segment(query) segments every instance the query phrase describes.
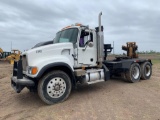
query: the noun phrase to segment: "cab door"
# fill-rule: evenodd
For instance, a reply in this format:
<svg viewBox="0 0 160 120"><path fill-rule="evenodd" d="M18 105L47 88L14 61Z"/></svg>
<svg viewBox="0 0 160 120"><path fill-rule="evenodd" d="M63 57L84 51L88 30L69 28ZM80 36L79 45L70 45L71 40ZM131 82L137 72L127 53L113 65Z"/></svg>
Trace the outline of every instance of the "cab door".
<svg viewBox="0 0 160 120"><path fill-rule="evenodd" d="M90 30L86 31L82 30L81 33L79 40L78 49L78 62L79 66L96 66L97 58L97 50L95 38L96 38L95 33L94 31L88 31ZM90 43L94 45L92 46L88 45L91 44Z"/></svg>

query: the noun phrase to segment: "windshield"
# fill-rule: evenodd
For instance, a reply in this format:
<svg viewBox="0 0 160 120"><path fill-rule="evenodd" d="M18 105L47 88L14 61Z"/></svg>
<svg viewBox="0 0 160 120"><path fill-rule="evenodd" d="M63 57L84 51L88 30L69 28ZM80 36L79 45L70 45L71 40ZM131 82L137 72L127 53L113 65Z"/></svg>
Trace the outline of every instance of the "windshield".
<svg viewBox="0 0 160 120"><path fill-rule="evenodd" d="M75 43L77 41L78 29L76 28L72 28L68 29L61 31L57 33L55 39L54 38L54 43L70 42Z"/></svg>

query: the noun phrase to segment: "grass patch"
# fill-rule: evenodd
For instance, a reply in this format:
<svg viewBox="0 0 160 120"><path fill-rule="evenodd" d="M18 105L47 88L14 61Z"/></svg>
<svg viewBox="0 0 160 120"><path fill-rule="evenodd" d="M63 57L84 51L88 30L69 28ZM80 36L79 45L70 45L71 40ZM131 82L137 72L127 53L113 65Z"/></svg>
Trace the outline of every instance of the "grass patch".
<svg viewBox="0 0 160 120"><path fill-rule="evenodd" d="M160 64L160 59L153 59L151 60L153 64Z"/></svg>

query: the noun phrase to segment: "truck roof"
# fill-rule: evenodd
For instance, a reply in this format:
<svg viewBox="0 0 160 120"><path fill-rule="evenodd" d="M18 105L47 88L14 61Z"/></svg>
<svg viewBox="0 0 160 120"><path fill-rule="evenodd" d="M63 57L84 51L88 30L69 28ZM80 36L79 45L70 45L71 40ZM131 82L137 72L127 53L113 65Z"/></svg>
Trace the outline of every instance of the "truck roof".
<svg viewBox="0 0 160 120"><path fill-rule="evenodd" d="M76 24L73 24L69 26L67 26L61 29L60 31L62 31L66 29L73 28L79 28L77 29L81 28L84 29L82 28L86 29L85 28L92 30L96 30L94 29L90 29L88 25L84 25L79 23L74 23Z"/></svg>

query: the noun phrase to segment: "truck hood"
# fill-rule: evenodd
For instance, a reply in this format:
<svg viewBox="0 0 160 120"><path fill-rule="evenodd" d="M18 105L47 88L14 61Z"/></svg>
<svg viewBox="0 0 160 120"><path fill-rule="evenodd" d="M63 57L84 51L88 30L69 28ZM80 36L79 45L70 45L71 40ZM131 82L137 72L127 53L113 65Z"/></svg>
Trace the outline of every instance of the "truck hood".
<svg viewBox="0 0 160 120"><path fill-rule="evenodd" d="M43 60L49 59L51 60L56 59L61 56L64 56L63 51L66 50L70 51L70 54L73 54L73 43L57 43L55 44L51 44L39 47L32 49L29 50L24 52L23 54L22 52L22 56L26 56L27 62L27 63L29 66L33 66L37 63Z"/></svg>
<svg viewBox="0 0 160 120"><path fill-rule="evenodd" d="M73 48L73 44L71 43L58 43L54 44L51 44L43 46L38 47L36 48L30 49L26 51L25 50L22 54L22 56L25 55L31 54L34 53L32 54L36 53L38 54L39 53L45 53L53 50L53 51L57 49L62 49L63 48L64 49L69 48Z"/></svg>

